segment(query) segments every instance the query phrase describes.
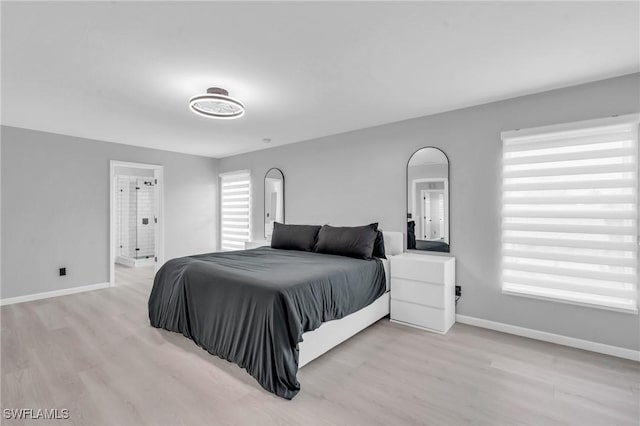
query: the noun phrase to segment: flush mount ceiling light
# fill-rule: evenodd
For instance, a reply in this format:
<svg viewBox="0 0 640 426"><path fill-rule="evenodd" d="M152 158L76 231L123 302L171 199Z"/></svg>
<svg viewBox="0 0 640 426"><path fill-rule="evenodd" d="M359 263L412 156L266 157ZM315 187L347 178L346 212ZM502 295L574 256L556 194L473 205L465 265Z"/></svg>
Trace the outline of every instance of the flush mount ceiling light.
<svg viewBox="0 0 640 426"><path fill-rule="evenodd" d="M189 108L195 113L207 117L221 119L231 119L238 118L244 115L245 111L244 105L237 100L229 96L227 90L220 88L208 88L206 94L197 95L191 98L189 102Z"/></svg>

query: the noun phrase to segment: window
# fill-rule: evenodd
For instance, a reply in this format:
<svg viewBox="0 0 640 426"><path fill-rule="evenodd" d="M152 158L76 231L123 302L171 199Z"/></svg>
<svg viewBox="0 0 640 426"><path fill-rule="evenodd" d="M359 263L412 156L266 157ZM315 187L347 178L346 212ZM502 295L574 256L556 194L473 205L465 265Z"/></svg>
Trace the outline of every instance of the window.
<svg viewBox="0 0 640 426"><path fill-rule="evenodd" d="M503 133L502 286L505 293L637 313L638 273L638 116L634 115Z"/></svg>
<svg viewBox="0 0 640 426"><path fill-rule="evenodd" d="M251 197L251 177L249 171L240 171L236 172L225 173L220 175L220 189L221 243L221 250L223 251L244 249L244 242L249 241L250 237Z"/></svg>

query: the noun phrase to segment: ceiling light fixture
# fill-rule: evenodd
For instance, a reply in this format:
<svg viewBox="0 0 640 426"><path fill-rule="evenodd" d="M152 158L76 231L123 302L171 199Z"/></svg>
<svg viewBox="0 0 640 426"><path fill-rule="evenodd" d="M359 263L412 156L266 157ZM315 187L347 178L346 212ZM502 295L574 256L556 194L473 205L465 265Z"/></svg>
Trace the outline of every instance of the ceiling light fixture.
<svg viewBox="0 0 640 426"><path fill-rule="evenodd" d="M189 108L195 113L207 117L221 119L231 119L238 118L244 115L245 111L244 105L239 101L229 96L228 91L221 88L208 88L206 94L197 95L192 97L189 102Z"/></svg>

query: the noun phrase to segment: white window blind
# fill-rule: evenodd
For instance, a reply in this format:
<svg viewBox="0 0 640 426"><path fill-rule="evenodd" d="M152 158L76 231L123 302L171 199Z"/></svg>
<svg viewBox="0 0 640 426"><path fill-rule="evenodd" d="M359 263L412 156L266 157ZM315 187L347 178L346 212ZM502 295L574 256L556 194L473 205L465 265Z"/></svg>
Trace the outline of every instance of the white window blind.
<svg viewBox="0 0 640 426"><path fill-rule="evenodd" d="M221 250L225 251L232 250L240 250L244 249L244 242L250 240L251 194L251 177L249 171L239 171L220 175L220 189L221 198L220 202L221 206L220 210L221 222Z"/></svg>
<svg viewBox="0 0 640 426"><path fill-rule="evenodd" d="M637 313L638 277L638 116L629 116L503 133L503 184L502 271L503 292L507 293Z"/></svg>

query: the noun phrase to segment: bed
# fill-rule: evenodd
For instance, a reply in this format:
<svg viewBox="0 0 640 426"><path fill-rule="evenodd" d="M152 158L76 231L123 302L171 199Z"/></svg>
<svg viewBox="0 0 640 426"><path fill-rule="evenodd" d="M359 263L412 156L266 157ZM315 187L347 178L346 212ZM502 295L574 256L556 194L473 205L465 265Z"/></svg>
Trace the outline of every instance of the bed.
<svg viewBox="0 0 640 426"><path fill-rule="evenodd" d="M267 390L286 399L292 399L301 388L296 376L299 368L389 313L388 262L382 259L363 260L340 256L260 247L252 250L199 255L170 260L158 271L149 300L149 317L152 326L181 333L209 352L243 367ZM385 247L389 247L389 255L396 253L401 245L402 233L385 233Z"/></svg>

